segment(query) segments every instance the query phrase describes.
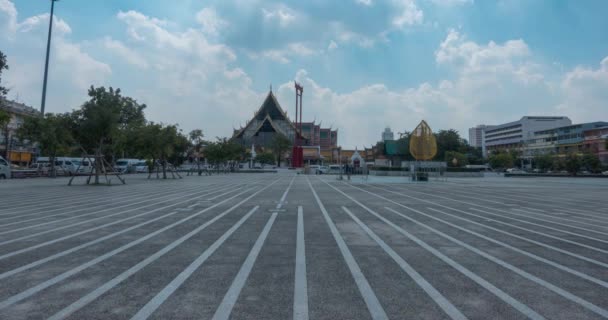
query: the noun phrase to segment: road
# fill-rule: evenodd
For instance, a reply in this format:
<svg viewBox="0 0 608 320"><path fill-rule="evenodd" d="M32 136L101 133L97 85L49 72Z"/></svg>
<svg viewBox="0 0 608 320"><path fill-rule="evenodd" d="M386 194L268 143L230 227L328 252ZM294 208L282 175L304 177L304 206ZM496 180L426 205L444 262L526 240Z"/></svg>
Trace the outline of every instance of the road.
<svg viewBox="0 0 608 320"><path fill-rule="evenodd" d="M180 180L146 180L144 176L127 176L128 184L103 187L77 185L67 188L65 179L12 180L0 183L0 319L527 319L608 319L608 183L580 179L474 178L425 183L383 183L382 179L338 181L335 176L307 176L282 173L278 174L238 174L186 177Z"/></svg>

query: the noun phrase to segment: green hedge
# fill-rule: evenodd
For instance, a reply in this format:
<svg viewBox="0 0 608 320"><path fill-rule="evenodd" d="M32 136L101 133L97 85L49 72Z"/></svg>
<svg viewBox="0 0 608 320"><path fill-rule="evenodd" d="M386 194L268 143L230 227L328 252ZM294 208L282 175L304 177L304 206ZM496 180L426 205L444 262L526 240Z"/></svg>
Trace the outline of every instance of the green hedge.
<svg viewBox="0 0 608 320"><path fill-rule="evenodd" d="M446 171L449 172L481 172L485 171L485 169L479 168L470 168L452 167L448 167Z"/></svg>

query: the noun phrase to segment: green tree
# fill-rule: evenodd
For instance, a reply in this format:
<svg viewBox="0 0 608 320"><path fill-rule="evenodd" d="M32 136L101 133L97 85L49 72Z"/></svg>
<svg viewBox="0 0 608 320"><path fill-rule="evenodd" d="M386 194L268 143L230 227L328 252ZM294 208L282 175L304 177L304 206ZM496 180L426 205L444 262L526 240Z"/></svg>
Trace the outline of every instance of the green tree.
<svg viewBox="0 0 608 320"><path fill-rule="evenodd" d="M115 90L111 87L107 89L103 87L96 88L92 86L88 92L90 99L78 110L72 112L72 128L76 139L86 152L94 154L98 160L103 157L115 158L117 153L125 154L129 146L134 146L137 129L145 125L145 117L143 111L146 107L137 103L134 99L122 96L119 88ZM101 172L101 161L95 161L95 184L99 183L99 176ZM128 150L135 153L133 149Z"/></svg>
<svg viewBox="0 0 608 320"><path fill-rule="evenodd" d="M445 154L445 162L446 160L448 166L453 167L462 167L468 164L467 156L463 154L455 151L446 151ZM456 161L453 160L456 159Z"/></svg>
<svg viewBox="0 0 608 320"><path fill-rule="evenodd" d="M581 163L584 168L589 171L595 173L601 171L601 162L596 154L588 152L584 154L581 160Z"/></svg>
<svg viewBox="0 0 608 320"><path fill-rule="evenodd" d="M503 152L504 153L499 153L491 155L488 160L490 165L493 169L501 169L513 167L513 163L514 161L511 155Z"/></svg>
<svg viewBox="0 0 608 320"><path fill-rule="evenodd" d="M167 168L170 163L177 164L183 159L183 155L189 147L189 141L180 131L176 125L165 125L154 123L150 123L140 127L137 132L137 143L139 152L139 156L151 159L152 168L153 170L158 162L161 167L163 180L167 178Z"/></svg>
<svg viewBox="0 0 608 320"><path fill-rule="evenodd" d="M0 109L0 130L4 137L5 148L4 157L8 159L9 138L9 134L8 125L11 119L10 114ZM6 94L8 93L9 89L2 86L2 72L9 69L6 56L1 50L0 52L0 108L4 103L6 98Z"/></svg>
<svg viewBox="0 0 608 320"><path fill-rule="evenodd" d="M50 113L45 117L26 117L21 127L18 129L17 134L20 139L25 139L38 142L41 152L49 156L51 166L50 173L52 177L56 176L55 167L54 165L56 156L61 153L67 153L74 142L70 127L71 118L69 114L54 114Z"/></svg>
<svg viewBox="0 0 608 320"><path fill-rule="evenodd" d="M2 86L2 72L9 69L9 67L7 63L7 58L5 54L1 51L0 52L0 103L2 103L9 91L6 87Z"/></svg>
<svg viewBox="0 0 608 320"><path fill-rule="evenodd" d="M564 162L565 168L570 174L575 175L580 169L581 165L581 161L580 157L576 154L572 153L567 155Z"/></svg>
<svg viewBox="0 0 608 320"><path fill-rule="evenodd" d="M276 156L277 166L280 167L281 165L281 158L283 154L288 151L291 146L291 142L288 138L281 134L277 133L274 137L274 138L271 144L271 149L272 147L273 152Z"/></svg>
<svg viewBox="0 0 608 320"><path fill-rule="evenodd" d="M435 159L443 160L446 158L445 153L449 151L454 151L464 153L467 151L462 148L466 147L466 143L460 136L457 130L450 129L448 130L441 130L435 134L436 139L437 143L437 153Z"/></svg>
<svg viewBox="0 0 608 320"><path fill-rule="evenodd" d="M4 158L8 159L9 137L9 130L8 126L10 122L11 118L10 114L9 113L5 111L0 109L0 131L4 137ZM0 103L2 103L2 100L0 100Z"/></svg>
<svg viewBox="0 0 608 320"><path fill-rule="evenodd" d="M256 157L256 161L261 163L262 164L273 164L275 159L275 158L273 154L269 152L265 152L258 154Z"/></svg>
<svg viewBox="0 0 608 320"><path fill-rule="evenodd" d="M192 151L191 153L193 158L195 159L197 166L198 176L202 175L202 172L200 166L200 158L204 141L203 139L204 137L203 131L200 129L194 129L196 130L192 130L189 134L189 139L192 147Z"/></svg>
<svg viewBox="0 0 608 320"><path fill-rule="evenodd" d="M548 154L544 154L542 155L538 155L534 157L533 161L537 169L538 169L544 172L552 168L554 163L554 158L552 155Z"/></svg>

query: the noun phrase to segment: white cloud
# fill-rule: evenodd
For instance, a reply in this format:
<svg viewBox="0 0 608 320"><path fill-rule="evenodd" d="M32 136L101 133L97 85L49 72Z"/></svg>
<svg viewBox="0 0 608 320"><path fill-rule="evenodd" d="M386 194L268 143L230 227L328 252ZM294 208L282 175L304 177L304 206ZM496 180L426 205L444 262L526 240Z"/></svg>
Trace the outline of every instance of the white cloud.
<svg viewBox="0 0 608 320"><path fill-rule="evenodd" d="M579 66L564 75L559 87L564 96L563 101L556 107L560 111L570 115L575 119L579 121L588 120L608 120L608 55L600 63L599 68L595 69L592 68Z"/></svg>
<svg viewBox="0 0 608 320"><path fill-rule="evenodd" d="M3 49L7 55L11 68L6 75L6 81L11 90L11 94L17 95L26 103L35 104L39 102L42 83L41 79L44 63L44 52L46 45L50 15L48 13L31 16L19 21L17 11L12 1L0 0L0 41L6 45ZM70 39L72 30L68 23L59 17L54 16L52 49L50 57L49 76L49 88L48 93L49 111L66 111L76 106L70 104L76 101L83 102L86 95L86 89L91 85L103 85L112 74L112 70L109 64L98 60L88 53L85 47L86 41L80 42ZM6 20L7 24L1 25Z"/></svg>
<svg viewBox="0 0 608 320"><path fill-rule="evenodd" d="M257 53L249 53L250 58L254 59L262 57L282 64L286 64L291 62L291 57L308 57L321 54L323 52L320 50L316 50L303 43L299 42L288 43L284 48L279 49L275 49L265 50L261 52Z"/></svg>
<svg viewBox="0 0 608 320"><path fill-rule="evenodd" d="M212 8L205 8L197 13L196 18L197 22L201 24L204 33L210 36L217 36L223 28L227 27L228 23L224 20L219 17L216 11Z"/></svg>
<svg viewBox="0 0 608 320"><path fill-rule="evenodd" d="M445 7L456 6L460 5L473 4L475 0L427 0L436 5L441 6L447 6Z"/></svg>
<svg viewBox="0 0 608 320"><path fill-rule="evenodd" d="M286 6L281 7L276 9L270 10L262 7L262 12L263 16L266 21L277 21L281 27L285 27L293 23L296 18L294 11Z"/></svg>
<svg viewBox="0 0 608 320"><path fill-rule="evenodd" d="M400 14L393 18L392 22L395 27L400 28L404 28L405 26L409 26L423 23L423 11L418 8L414 0L395 0L395 5L397 10L400 11Z"/></svg>
<svg viewBox="0 0 608 320"><path fill-rule="evenodd" d="M46 30L47 26L48 28L50 14L46 13L35 16L30 17L26 19L22 22L18 24L17 29L21 32L29 32L35 29L39 29L40 28ZM62 35L69 34L72 32L71 28L65 21L61 19L54 15L53 20L53 33Z"/></svg>
<svg viewBox="0 0 608 320"><path fill-rule="evenodd" d="M328 51L332 51L338 48L338 44L333 40L331 40L328 46Z"/></svg>
<svg viewBox="0 0 608 320"><path fill-rule="evenodd" d="M367 6L371 6L373 5L373 1L371 0L356 0L357 3L363 5Z"/></svg>
<svg viewBox="0 0 608 320"><path fill-rule="evenodd" d="M129 48L124 44L121 41L115 40L110 37L105 37L102 42L103 47L115 54L123 60L130 64L142 69L148 69L149 65L143 55L141 55L137 52Z"/></svg>
<svg viewBox="0 0 608 320"><path fill-rule="evenodd" d="M107 64L96 60L87 53L83 51L81 45L59 38L54 43L54 52L56 64L54 68L59 72L61 77L68 79L80 90L85 90L92 85L103 85L108 76L112 73L111 67Z"/></svg>
<svg viewBox="0 0 608 320"><path fill-rule="evenodd" d="M0 31L4 30L9 33L15 33L17 26L17 11L14 5L11 1L7 0L0 0L0 17L3 17L0 20Z"/></svg>

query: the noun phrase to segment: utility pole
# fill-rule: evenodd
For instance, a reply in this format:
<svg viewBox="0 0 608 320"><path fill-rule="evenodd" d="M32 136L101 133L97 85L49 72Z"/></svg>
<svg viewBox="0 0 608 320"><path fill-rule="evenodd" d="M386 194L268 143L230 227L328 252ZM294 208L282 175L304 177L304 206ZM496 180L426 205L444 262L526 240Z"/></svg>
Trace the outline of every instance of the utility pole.
<svg viewBox="0 0 608 320"><path fill-rule="evenodd" d="M47 43L46 57L44 75L43 84L43 88L41 104L41 113L43 117L45 113L46 95L47 86L48 72L50 52L52 32L53 19L54 15L54 3L59 0L51 0L51 11L50 16L48 36Z"/></svg>

